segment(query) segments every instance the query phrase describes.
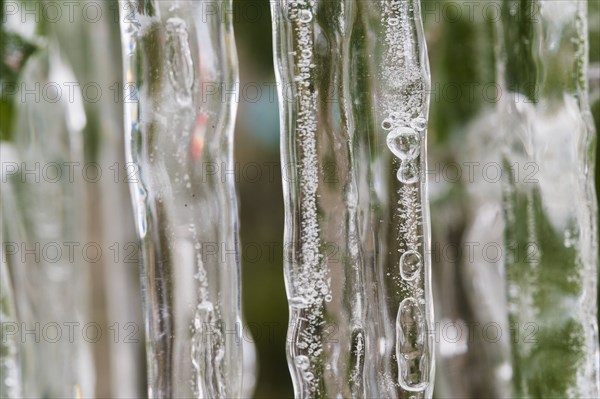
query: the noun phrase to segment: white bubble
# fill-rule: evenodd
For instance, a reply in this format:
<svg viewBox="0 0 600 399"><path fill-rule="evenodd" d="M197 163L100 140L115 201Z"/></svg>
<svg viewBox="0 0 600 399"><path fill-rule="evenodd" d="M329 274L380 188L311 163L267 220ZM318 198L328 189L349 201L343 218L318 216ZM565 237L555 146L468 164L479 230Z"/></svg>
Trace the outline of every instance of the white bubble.
<svg viewBox="0 0 600 399"><path fill-rule="evenodd" d="M301 23L308 23L312 20L313 16L310 10L300 10L298 14L298 18Z"/></svg>
<svg viewBox="0 0 600 399"><path fill-rule="evenodd" d="M301 355L294 357L294 362L298 369L303 370L305 370L309 368L310 362L307 356Z"/></svg>

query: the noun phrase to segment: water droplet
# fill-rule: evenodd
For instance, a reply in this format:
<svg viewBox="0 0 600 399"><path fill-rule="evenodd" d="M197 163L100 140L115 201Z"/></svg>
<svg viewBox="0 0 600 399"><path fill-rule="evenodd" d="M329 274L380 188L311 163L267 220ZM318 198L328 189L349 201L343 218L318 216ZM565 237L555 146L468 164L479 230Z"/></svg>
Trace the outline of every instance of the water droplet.
<svg viewBox="0 0 600 399"><path fill-rule="evenodd" d="M397 26L399 23L399 19L395 17L393 17L388 19L388 24L391 26Z"/></svg>
<svg viewBox="0 0 600 399"><path fill-rule="evenodd" d="M180 18L173 17L168 19L166 23L166 42L167 52L166 57L168 64L168 73L169 79L175 91L175 95L178 102L183 105L191 103L191 90L193 83L194 77L192 56L189 44L189 40L186 22Z"/></svg>
<svg viewBox="0 0 600 399"><path fill-rule="evenodd" d="M410 126L415 130L419 132L423 131L425 130L427 126L427 122L425 118L421 117L417 117L411 121Z"/></svg>
<svg viewBox="0 0 600 399"><path fill-rule="evenodd" d="M306 381L312 381L314 377L314 375L312 373L308 372L304 374L304 377Z"/></svg>
<svg viewBox="0 0 600 399"><path fill-rule="evenodd" d="M309 368L310 364L308 357L303 355L299 355L294 358L294 362L297 367L301 370L305 370Z"/></svg>
<svg viewBox="0 0 600 399"><path fill-rule="evenodd" d="M398 180L405 184L413 184L419 181L419 173L417 167L411 162L402 162L398 170L397 175Z"/></svg>
<svg viewBox="0 0 600 399"><path fill-rule="evenodd" d="M400 273L402 278L407 281L412 281L418 277L422 262L421 259L421 255L417 252L413 250L410 250L403 253L400 259Z"/></svg>
<svg viewBox="0 0 600 399"><path fill-rule="evenodd" d="M396 156L402 160L413 160L419 155L420 149L420 136L414 129L407 127L400 127L391 131L388 135L386 140L389 148Z"/></svg>
<svg viewBox="0 0 600 399"><path fill-rule="evenodd" d="M301 23L308 23L312 20L313 16L310 10L300 10L298 14L298 18Z"/></svg>
<svg viewBox="0 0 600 399"><path fill-rule="evenodd" d="M325 296L325 301L327 302L331 302L332 300L332 295L329 295L329 294Z"/></svg>

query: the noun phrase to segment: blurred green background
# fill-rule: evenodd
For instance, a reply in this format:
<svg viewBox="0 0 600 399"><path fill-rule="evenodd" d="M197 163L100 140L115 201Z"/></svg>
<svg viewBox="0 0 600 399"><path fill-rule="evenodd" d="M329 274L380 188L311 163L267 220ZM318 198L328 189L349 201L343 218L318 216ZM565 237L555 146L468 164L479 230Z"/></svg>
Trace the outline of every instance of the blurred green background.
<svg viewBox="0 0 600 399"><path fill-rule="evenodd" d="M241 230L243 288L242 304L246 323L252 334L258 353L259 372L255 395L259 398L271 398L294 397L285 354L285 345L288 313L283 276L283 203L279 154L279 118L273 65L270 6L268 1L236 0L234 4L234 26L240 66L240 87L249 89L241 92L235 136L235 158L240 171L237 188L239 195ZM254 86L260 88L258 100L254 102L255 93Z"/></svg>

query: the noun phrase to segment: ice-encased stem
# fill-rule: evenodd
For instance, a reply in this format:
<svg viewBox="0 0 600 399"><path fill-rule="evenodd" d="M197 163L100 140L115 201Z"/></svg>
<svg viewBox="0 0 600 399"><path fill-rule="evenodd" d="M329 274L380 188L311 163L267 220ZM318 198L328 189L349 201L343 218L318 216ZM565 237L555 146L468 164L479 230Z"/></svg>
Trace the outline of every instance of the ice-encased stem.
<svg viewBox="0 0 600 399"><path fill-rule="evenodd" d="M598 256L597 207L593 179L595 134L589 106L587 80L588 51L586 1L572 1L504 0L502 4L502 18L498 20L498 80L504 93L498 107L504 144L502 151L504 170L505 245L520 251L507 251L506 266L508 313L511 326L513 397L564 397L575 398L600 397L598 355L597 295Z"/></svg>
<svg viewBox="0 0 600 399"><path fill-rule="evenodd" d="M428 64L418 1L282 1L272 3L276 71L279 79L282 135L282 163L289 178L284 181L286 212L285 237L285 278L290 310L287 351L296 397L431 397L433 382L432 307L430 286L429 236L425 174L429 76Z"/></svg>
<svg viewBox="0 0 600 399"><path fill-rule="evenodd" d="M125 81L125 102L126 156L137 168L137 177L131 187L138 233L142 248L142 278L148 346L149 397L154 398L190 397L232 398L240 396L242 376L238 228L236 197L231 174L214 173L214 169L232 165L233 122L236 109L234 91L237 86L237 60L231 22L231 1L126 1L120 3Z"/></svg>

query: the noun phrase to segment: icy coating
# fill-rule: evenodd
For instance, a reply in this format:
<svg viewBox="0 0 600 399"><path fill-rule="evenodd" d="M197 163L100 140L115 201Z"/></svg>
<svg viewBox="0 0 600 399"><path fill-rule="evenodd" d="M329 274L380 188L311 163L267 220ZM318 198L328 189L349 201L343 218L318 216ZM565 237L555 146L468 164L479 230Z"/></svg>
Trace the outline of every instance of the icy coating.
<svg viewBox="0 0 600 399"><path fill-rule="evenodd" d="M135 165L137 173L131 188L139 238L142 244L142 278L148 341L149 393L150 398L169 398L173 397L216 398L240 397L242 377L238 225L237 205L232 175L221 181L221 173L206 174L206 164L229 165L233 162L232 140L234 115L236 110L235 97L222 95L237 88L237 62L230 19L221 18L231 7L230 0L215 3L223 13L204 14L206 4L196 1L145 1L121 1L121 26L126 82L125 123L127 135L126 146L127 160ZM218 87L219 95L207 96L201 91L208 84Z"/></svg>

